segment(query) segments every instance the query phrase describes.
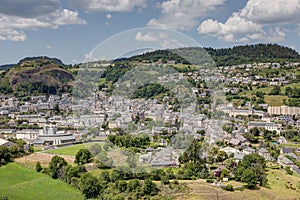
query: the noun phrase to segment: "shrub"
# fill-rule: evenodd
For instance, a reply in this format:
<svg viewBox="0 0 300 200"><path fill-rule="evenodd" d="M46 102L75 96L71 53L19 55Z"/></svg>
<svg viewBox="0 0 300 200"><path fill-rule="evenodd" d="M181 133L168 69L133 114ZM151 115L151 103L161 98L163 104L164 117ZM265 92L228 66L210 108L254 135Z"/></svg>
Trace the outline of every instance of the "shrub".
<svg viewBox="0 0 300 200"><path fill-rule="evenodd" d="M36 170L37 172L41 172L43 169L41 166L40 162L38 160L36 163Z"/></svg>
<svg viewBox="0 0 300 200"><path fill-rule="evenodd" d="M206 179L206 182L209 183L213 183L214 181L214 179Z"/></svg>
<svg viewBox="0 0 300 200"><path fill-rule="evenodd" d="M229 191L234 191L234 189L232 185L228 184L224 187L224 190Z"/></svg>

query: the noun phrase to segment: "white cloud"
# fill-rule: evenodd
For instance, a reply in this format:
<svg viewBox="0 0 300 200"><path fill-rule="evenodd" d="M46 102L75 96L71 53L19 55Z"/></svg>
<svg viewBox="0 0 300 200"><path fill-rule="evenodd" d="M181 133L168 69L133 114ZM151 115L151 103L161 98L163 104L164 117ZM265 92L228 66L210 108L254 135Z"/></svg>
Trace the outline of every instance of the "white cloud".
<svg viewBox="0 0 300 200"><path fill-rule="evenodd" d="M143 35L141 32L138 32L135 37L136 40L140 42L158 42L159 40L157 36L150 32Z"/></svg>
<svg viewBox="0 0 300 200"><path fill-rule="evenodd" d="M170 28L180 30L188 30L192 28L197 25L197 18L205 16L211 11L212 11L218 6L223 4L226 0L167 0L160 4L162 15L160 18L153 18L148 22L148 26L151 26L165 28Z"/></svg>
<svg viewBox="0 0 300 200"><path fill-rule="evenodd" d="M53 47L51 45L47 45L46 47L47 49L51 49Z"/></svg>
<svg viewBox="0 0 300 200"><path fill-rule="evenodd" d="M91 62L99 60L94 56L93 52L88 52L90 53L86 53L84 56L85 58L85 62Z"/></svg>
<svg viewBox="0 0 300 200"><path fill-rule="evenodd" d="M73 7L89 12L95 12L99 11L110 12L116 11L114 12L130 11L134 10L136 8L142 8L146 7L146 0L69 0L73 6Z"/></svg>
<svg viewBox="0 0 300 200"><path fill-rule="evenodd" d="M53 13L53 15L48 17L49 18L45 18L46 22L48 20L52 20L50 24L51 24L53 28L57 28L60 26L62 26L72 24L85 24L87 23L83 20L79 18L78 12L73 11L66 9L60 9Z"/></svg>
<svg viewBox="0 0 300 200"><path fill-rule="evenodd" d="M76 59L72 59L71 62L74 63L78 63L78 60Z"/></svg>
<svg viewBox="0 0 300 200"><path fill-rule="evenodd" d="M299 23L300 21L300 0L271 0L273 1L265 0L249 0L246 5L241 11L240 13L241 17L243 17L254 22L261 24L274 24L272 23L281 24L288 24Z"/></svg>
<svg viewBox="0 0 300 200"><path fill-rule="evenodd" d="M78 16L78 12L73 11L66 9L60 8L49 14L45 15L39 15L35 17L24 17L16 16L0 13L0 40L23 41L27 38L24 30L36 30L42 28L53 28L55 29L61 26L73 24L83 24L87 23Z"/></svg>
<svg viewBox="0 0 300 200"><path fill-rule="evenodd" d="M174 48L183 47L184 45L175 38L169 36L167 33L163 32L157 33L153 32L149 32L144 34L141 32L137 32L135 39L140 42L153 42L158 43L161 47L166 48Z"/></svg>
<svg viewBox="0 0 300 200"><path fill-rule="evenodd" d="M216 21L217 20L208 19L202 22L198 28L198 33L216 37L221 40L229 42L247 42L255 40L274 42L284 41L287 31L281 25L291 25L300 24L300 0L249 0L244 8L237 12L234 12L224 23Z"/></svg>
<svg viewBox="0 0 300 200"><path fill-rule="evenodd" d="M106 14L106 17L109 21L112 17L112 14Z"/></svg>
<svg viewBox="0 0 300 200"><path fill-rule="evenodd" d="M7 40L19 42L17 41L25 41L27 38L26 33L25 35L24 31L18 30L19 31L12 29L0 29L0 41L3 40Z"/></svg>

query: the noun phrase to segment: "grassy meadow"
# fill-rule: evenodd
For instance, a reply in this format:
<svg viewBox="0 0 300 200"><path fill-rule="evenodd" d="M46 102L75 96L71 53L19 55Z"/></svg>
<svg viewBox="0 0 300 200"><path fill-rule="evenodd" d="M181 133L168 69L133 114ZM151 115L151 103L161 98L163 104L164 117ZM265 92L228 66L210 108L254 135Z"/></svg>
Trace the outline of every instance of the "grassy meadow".
<svg viewBox="0 0 300 200"><path fill-rule="evenodd" d="M92 142L90 143L80 144L64 147L56 149L50 150L45 151L45 153L57 154L60 155L75 156L77 152L81 149L85 149L88 148L94 144L103 144L99 142Z"/></svg>
<svg viewBox="0 0 300 200"><path fill-rule="evenodd" d="M0 168L0 198L5 196L10 200L20 200L18 199L27 200L35 199L44 200L42 199L48 200L52 199L58 200L62 199L64 200L71 199L78 200L83 198L79 190L76 189L64 182L60 180L55 180L47 175L42 173L38 173L31 169L29 169L20 164L16 163L10 163Z"/></svg>
<svg viewBox="0 0 300 200"><path fill-rule="evenodd" d="M203 180L194 180L180 181L180 183L185 183L191 190L187 193L176 194L172 195L175 199L200 200L208 199L237 200L241 199L250 200L295 200L300 199L300 178L295 175L287 175L285 171L281 170L269 169L267 173L268 183L267 188L262 187L256 190L250 190L246 189L242 191L237 190L233 192L225 191L217 187L208 184ZM228 182L235 187L243 185L240 182L233 181Z"/></svg>

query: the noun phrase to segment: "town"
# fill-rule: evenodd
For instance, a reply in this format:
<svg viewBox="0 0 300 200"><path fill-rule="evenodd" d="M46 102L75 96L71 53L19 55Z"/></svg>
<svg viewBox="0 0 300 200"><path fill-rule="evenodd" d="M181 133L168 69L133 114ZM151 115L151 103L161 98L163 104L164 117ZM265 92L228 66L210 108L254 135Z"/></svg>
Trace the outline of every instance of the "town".
<svg viewBox="0 0 300 200"><path fill-rule="evenodd" d="M164 63L160 60L153 63L144 60L134 67L122 60L120 65L113 63L109 65L96 62L74 69L85 71L102 69L99 77L101 84L98 88L85 89L90 94L80 95L76 92L56 94L39 94L18 98L8 94L1 96L1 124L0 128L1 146L10 149L22 141L24 158L18 154L17 162L34 165L42 162L37 155L43 155L49 158L55 156L76 156L75 162L83 164L88 172L94 173L100 170L102 176L106 168L131 174L149 173L153 181L161 180L164 185L171 184L170 180L206 179L207 183L228 191L237 190L245 187L249 189L267 185L266 172L255 167L249 175L239 171L248 158L254 162L264 159L261 168L281 169L289 174L300 175L300 148L299 144L300 108L297 99L300 95L299 88L300 77L299 62L241 64L237 65L202 68L196 65L192 67L171 60ZM78 162L77 154L86 148L89 152L88 160ZM233 180L246 183L234 188L229 182ZM158 190L154 188L152 192L138 195L156 195ZM77 151L71 154L60 153L73 148ZM48 160L41 168L47 173L47 163L52 161ZM66 178L57 172L51 177ZM119 71L127 67L127 71L120 75ZM44 63L45 61L36 60L31 62ZM259 172L258 176L250 175ZM71 181L66 181L71 184L76 184ZM81 78L77 72L77 79ZM155 177L154 173L161 173ZM136 70L145 74L139 74ZM142 81L138 82L139 77Z"/></svg>

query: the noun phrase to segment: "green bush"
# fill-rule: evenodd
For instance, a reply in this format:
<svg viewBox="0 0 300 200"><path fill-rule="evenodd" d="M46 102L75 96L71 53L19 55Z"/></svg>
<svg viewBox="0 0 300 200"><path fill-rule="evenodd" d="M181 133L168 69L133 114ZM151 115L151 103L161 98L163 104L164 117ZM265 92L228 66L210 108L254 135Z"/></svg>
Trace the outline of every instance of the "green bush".
<svg viewBox="0 0 300 200"><path fill-rule="evenodd" d="M214 179L206 179L206 182L209 183L213 183L214 181Z"/></svg>
<svg viewBox="0 0 300 200"><path fill-rule="evenodd" d="M224 187L224 190L229 191L234 191L234 189L232 185L228 184Z"/></svg>
<svg viewBox="0 0 300 200"><path fill-rule="evenodd" d="M37 172L41 172L43 169L41 166L40 162L38 162L40 161L36 162L36 170Z"/></svg>

